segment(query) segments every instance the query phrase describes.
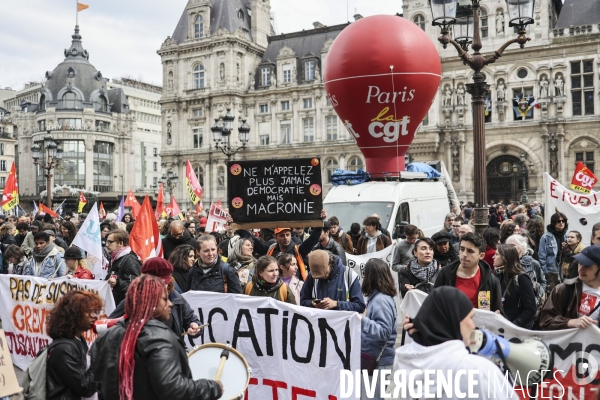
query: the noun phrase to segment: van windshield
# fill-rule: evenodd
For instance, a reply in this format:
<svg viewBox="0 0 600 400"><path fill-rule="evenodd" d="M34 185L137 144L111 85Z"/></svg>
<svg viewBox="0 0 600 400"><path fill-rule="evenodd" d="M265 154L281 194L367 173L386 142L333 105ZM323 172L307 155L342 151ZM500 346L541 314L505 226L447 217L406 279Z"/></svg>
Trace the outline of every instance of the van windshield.
<svg viewBox="0 0 600 400"><path fill-rule="evenodd" d="M370 215L377 214L380 218L382 226L387 229L394 210L394 202L342 202L338 203L331 203L323 204L329 218L335 216L339 219L341 228L347 232L349 231L352 223L357 222L362 226L364 219Z"/></svg>

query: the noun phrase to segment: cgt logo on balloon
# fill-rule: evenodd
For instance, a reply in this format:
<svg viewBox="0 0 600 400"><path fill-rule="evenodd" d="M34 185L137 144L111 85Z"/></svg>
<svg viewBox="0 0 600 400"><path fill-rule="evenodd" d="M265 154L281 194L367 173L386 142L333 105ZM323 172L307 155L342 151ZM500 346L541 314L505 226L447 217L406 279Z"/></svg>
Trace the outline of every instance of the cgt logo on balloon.
<svg viewBox="0 0 600 400"><path fill-rule="evenodd" d="M435 46L426 33L410 21L390 15L378 15L361 19L351 24L338 35L331 46L324 69L325 89L333 107L365 157L367 170L373 176L395 175L404 170L404 157L437 92L441 78L441 63Z"/></svg>

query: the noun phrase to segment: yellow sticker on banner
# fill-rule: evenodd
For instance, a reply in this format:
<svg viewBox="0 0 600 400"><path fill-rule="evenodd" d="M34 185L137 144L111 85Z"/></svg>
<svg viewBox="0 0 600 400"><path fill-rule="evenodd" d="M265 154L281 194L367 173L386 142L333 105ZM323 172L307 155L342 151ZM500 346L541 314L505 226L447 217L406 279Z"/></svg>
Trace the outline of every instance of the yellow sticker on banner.
<svg viewBox="0 0 600 400"><path fill-rule="evenodd" d="M489 291L479 291L477 300L478 302L478 307L476 308L483 310L491 311L491 292Z"/></svg>

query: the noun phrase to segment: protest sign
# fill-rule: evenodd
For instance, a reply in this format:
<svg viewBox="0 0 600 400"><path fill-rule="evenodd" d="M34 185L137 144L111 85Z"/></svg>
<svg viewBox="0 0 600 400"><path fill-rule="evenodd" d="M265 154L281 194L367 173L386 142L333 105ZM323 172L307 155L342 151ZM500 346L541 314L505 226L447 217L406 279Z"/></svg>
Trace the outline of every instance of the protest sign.
<svg viewBox="0 0 600 400"><path fill-rule="evenodd" d="M323 207L320 159L316 158L299 158L292 159L249 161L232 161L228 163L228 198L229 210L237 228L275 228L283 226L306 227L323 227L320 213Z"/></svg>
<svg viewBox="0 0 600 400"><path fill-rule="evenodd" d="M280 400L307 399L313 398L331 400L340 398L340 373L343 369L354 371L360 369L361 323L357 313L345 311L328 311L292 305L269 298L195 291L182 294L203 324L208 323L201 336L195 340L195 345L213 342L229 344L241 353L252 370L246 399L267 399L276 398Z"/></svg>
<svg viewBox="0 0 600 400"><path fill-rule="evenodd" d="M13 362L20 369L25 370L41 349L48 344L51 340L47 333L47 316L54 307L56 302L66 293L73 290L86 290L96 292L105 302L104 311L107 316L116 308L110 287L106 281L71 279L64 277L51 280L31 276L11 275L0 275L0 315ZM90 345L97 337L91 330L83 334ZM100 318L107 317L103 314Z"/></svg>
<svg viewBox="0 0 600 400"><path fill-rule="evenodd" d="M227 216L228 214L220 205L212 203L210 209L205 230L206 233L223 231L226 229L227 221Z"/></svg>
<svg viewBox="0 0 600 400"><path fill-rule="evenodd" d="M592 189L598 181L598 180L591 170L586 167L582 162L578 161L576 166L572 180L570 186L570 188L579 192L586 193L590 193Z"/></svg>
<svg viewBox="0 0 600 400"><path fill-rule="evenodd" d="M0 328L0 398L21 392L23 389L19 386L12 362L4 331Z"/></svg>
<svg viewBox="0 0 600 400"><path fill-rule="evenodd" d="M550 219L553 214L558 211L566 215L568 220L569 230L575 230L580 232L582 236L582 242L585 246L589 245L592 232L592 228L594 224L600 222L600 193L591 191L589 194L583 194L571 191L563 186L556 180L546 173L545 176L545 192L546 196L545 219L546 225L550 224Z"/></svg>
<svg viewBox="0 0 600 400"><path fill-rule="evenodd" d="M372 253L362 255L358 255L346 254L346 256L348 267L352 268L358 275L362 284L364 276L364 269L366 262L373 258L380 259L385 261L391 267L393 259L393 250L395 246L391 245L382 250Z"/></svg>
<svg viewBox="0 0 600 400"><path fill-rule="evenodd" d="M552 371L542 385L538 398L557 399L595 399L597 395L597 386L600 381L599 367L600 363L600 347L597 342L600 335L600 328L594 326L584 329L572 329L552 331L533 331L515 326L501 315L486 311L475 309L474 323L477 327L485 329L512 342L520 342L526 339L535 337L542 340L549 348L552 354L554 362ZM416 316L421 305L427 296L424 292L417 290L408 291L402 304L398 320L403 320L405 315L412 317ZM521 399L533 398L533 394L524 389L517 387L516 392ZM411 341L410 335L406 335L406 343Z"/></svg>

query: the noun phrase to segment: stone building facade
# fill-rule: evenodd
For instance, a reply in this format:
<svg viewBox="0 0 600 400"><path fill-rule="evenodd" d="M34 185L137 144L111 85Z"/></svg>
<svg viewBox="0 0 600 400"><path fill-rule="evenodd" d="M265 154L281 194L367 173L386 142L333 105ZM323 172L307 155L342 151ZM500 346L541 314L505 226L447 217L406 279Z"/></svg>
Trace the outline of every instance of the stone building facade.
<svg viewBox="0 0 600 400"><path fill-rule="evenodd" d="M225 156L214 148L210 128L230 107L236 119L235 128L245 119L251 128L250 139L245 149L236 155L236 159L258 159L313 156L321 156L326 194L331 173L335 168L356 169L364 165L364 159L327 100L322 81L322 73L330 44L346 25L326 26L315 22L315 29L274 36L269 23L269 1L217 0L189 0L172 37L166 39L158 52L162 59L165 90L161 99L163 118L163 170L171 169L183 177L186 159L190 159L205 190L205 202L226 198ZM486 157L488 177L488 200L492 202L518 200L525 194L529 201L543 200L543 175L546 170L562 182L570 181L576 161L582 161L599 175L595 160L600 159L599 50L600 18L593 5L594 0L566 0L565 5L557 0L536 0L535 5L535 23L527 29L532 40L522 49L513 44L496 63L487 66L483 71L490 86L486 120ZM431 26L431 13L427 0L404 0L403 16L421 27L436 45L441 56L443 76L438 93L408 153L412 160L444 160L460 200L473 200L473 149L471 103L465 85L472 81L472 70L461 62L451 45L445 50L438 42L439 28ZM491 53L516 34L509 24L505 1L481 0L483 53ZM536 105L523 116L515 112L514 105L519 98ZM185 207L190 205L184 186L175 189L176 196ZM236 130L231 138L233 146L239 146Z"/></svg>

